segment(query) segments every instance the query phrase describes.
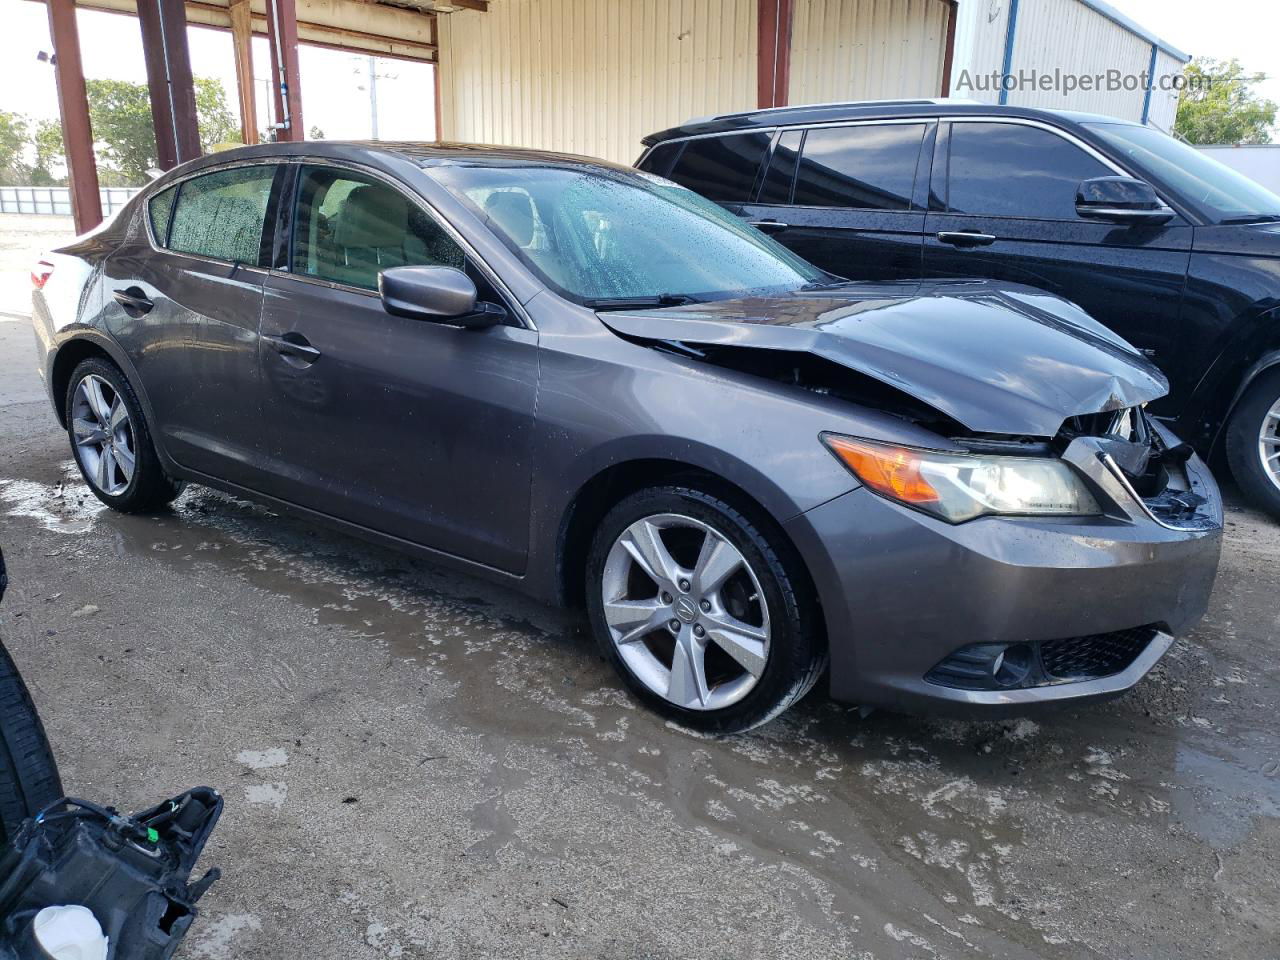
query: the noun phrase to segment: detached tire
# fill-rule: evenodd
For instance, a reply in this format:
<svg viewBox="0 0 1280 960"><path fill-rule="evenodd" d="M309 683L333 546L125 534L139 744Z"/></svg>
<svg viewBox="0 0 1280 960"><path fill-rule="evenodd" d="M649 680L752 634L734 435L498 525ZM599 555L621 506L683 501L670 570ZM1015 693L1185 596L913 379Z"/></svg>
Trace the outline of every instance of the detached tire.
<svg viewBox="0 0 1280 960"><path fill-rule="evenodd" d="M802 698L816 684L828 661L815 592L797 554L778 529L757 509L690 486L671 485L642 490L623 499L602 520L588 553L586 580L588 614L600 649L635 695L658 712L695 730L722 735L745 731L773 719Z"/></svg>
<svg viewBox="0 0 1280 960"><path fill-rule="evenodd" d="M1250 502L1280 520L1280 368L1265 372L1250 386L1232 414L1226 433L1226 453L1233 475Z"/></svg>
<svg viewBox="0 0 1280 960"><path fill-rule="evenodd" d="M106 505L123 512L144 512L167 505L181 493L184 485L165 474L156 452L140 402L128 380L120 369L108 360L96 357L83 360L72 373L64 401L65 419L75 461L92 492Z"/></svg>
<svg viewBox="0 0 1280 960"><path fill-rule="evenodd" d="M64 795L56 764L42 725L26 686L7 651L0 643L0 844L6 843L25 819ZM5 573L3 555L0 553L0 598L4 593Z"/></svg>

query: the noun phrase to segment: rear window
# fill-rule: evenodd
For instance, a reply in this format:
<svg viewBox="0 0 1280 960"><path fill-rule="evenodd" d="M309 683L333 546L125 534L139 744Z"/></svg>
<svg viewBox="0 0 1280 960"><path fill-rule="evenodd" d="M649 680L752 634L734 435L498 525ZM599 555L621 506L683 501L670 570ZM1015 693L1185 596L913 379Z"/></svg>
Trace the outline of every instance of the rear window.
<svg viewBox="0 0 1280 960"><path fill-rule="evenodd" d="M184 181L180 187L168 234L163 242L170 250L232 262L261 266L263 259L263 233L276 165L255 165L215 172Z"/></svg>
<svg viewBox="0 0 1280 960"><path fill-rule="evenodd" d="M699 138L686 141L683 150L669 175L670 179L714 201L744 203L751 199L757 174L770 142L771 134L761 132Z"/></svg>
<svg viewBox="0 0 1280 960"><path fill-rule="evenodd" d="M925 130L925 124L867 124L847 127L824 127L809 130L805 138L795 183L793 201L796 205L909 211L919 153Z"/></svg>

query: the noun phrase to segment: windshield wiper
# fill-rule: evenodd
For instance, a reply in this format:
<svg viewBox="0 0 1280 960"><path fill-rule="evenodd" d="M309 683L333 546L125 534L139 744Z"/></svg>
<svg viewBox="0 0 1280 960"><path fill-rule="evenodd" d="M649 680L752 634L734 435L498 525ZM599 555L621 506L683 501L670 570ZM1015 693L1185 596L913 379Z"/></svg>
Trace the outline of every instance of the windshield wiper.
<svg viewBox="0 0 1280 960"><path fill-rule="evenodd" d="M696 298L686 295L665 293L650 297L635 297L595 298L582 301L584 305L590 308L600 310L644 309L648 308L684 305L697 302Z"/></svg>
<svg viewBox="0 0 1280 960"><path fill-rule="evenodd" d="M1280 222L1280 214L1255 214L1225 218L1219 222L1224 225L1230 225L1263 223Z"/></svg>

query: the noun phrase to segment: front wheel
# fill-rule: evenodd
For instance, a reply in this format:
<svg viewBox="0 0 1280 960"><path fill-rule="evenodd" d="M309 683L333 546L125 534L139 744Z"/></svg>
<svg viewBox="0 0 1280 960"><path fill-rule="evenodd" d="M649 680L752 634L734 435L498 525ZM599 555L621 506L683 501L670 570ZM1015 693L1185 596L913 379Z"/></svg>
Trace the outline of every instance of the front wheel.
<svg viewBox="0 0 1280 960"><path fill-rule="evenodd" d="M1226 433L1226 451L1233 475L1250 501L1280 520L1280 369L1273 369L1259 377L1245 393L1232 415Z"/></svg>
<svg viewBox="0 0 1280 960"><path fill-rule="evenodd" d="M700 731L725 735L767 723L800 699L814 686L827 661L814 596L805 574L779 534L726 501L701 490L674 486L645 489L624 499L601 521L586 564L588 611L599 646L633 692L659 712Z"/></svg>

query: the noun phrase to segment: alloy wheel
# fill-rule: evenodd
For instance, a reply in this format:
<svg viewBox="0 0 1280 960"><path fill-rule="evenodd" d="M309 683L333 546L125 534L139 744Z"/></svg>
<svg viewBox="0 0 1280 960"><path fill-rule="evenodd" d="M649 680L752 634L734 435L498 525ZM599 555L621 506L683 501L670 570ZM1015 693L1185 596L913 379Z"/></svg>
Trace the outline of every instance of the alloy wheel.
<svg viewBox="0 0 1280 960"><path fill-rule="evenodd" d="M1278 399L1264 416L1259 435L1259 454L1266 474L1276 487L1280 489L1280 399Z"/></svg>
<svg viewBox="0 0 1280 960"><path fill-rule="evenodd" d="M721 709L742 700L758 683L768 662L771 635L768 606L757 575L741 551L720 532L699 520L675 514L657 514L635 521L621 533L606 556L601 583L604 617L618 654L636 678L657 695L682 708L703 711Z"/></svg>
<svg viewBox="0 0 1280 960"><path fill-rule="evenodd" d="M131 421L123 399L107 380L90 373L77 385L73 398L71 416L76 453L86 475L96 488L110 496L122 496L131 482L136 464L135 440Z"/></svg>

